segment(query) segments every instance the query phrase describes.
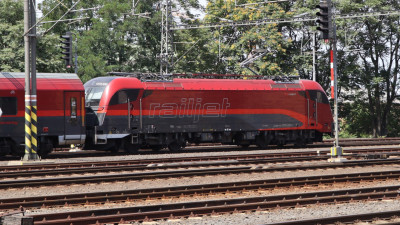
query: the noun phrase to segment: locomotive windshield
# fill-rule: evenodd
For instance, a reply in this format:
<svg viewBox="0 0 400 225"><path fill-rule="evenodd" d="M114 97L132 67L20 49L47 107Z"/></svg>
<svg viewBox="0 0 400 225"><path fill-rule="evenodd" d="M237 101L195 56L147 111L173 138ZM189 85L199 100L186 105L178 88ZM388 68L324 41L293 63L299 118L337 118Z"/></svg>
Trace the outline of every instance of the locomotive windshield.
<svg viewBox="0 0 400 225"><path fill-rule="evenodd" d="M89 87L85 89L85 92L86 106L99 106L100 100L104 90L106 86L97 86L95 87Z"/></svg>
<svg viewBox="0 0 400 225"><path fill-rule="evenodd" d="M107 85L113 80L117 78L118 77L100 77L92 79L84 84L85 90L86 106L88 107L98 107L103 93Z"/></svg>

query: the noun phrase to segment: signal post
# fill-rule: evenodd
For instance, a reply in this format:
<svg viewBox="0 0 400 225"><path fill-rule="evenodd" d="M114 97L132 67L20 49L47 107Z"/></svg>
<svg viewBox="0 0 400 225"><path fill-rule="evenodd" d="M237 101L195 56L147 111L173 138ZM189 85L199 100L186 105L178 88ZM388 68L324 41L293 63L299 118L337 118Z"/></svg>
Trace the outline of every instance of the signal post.
<svg viewBox="0 0 400 225"><path fill-rule="evenodd" d="M338 112L337 89L337 64L336 60L337 56L336 51L336 46L337 42L336 37L336 27L333 16L333 6L331 0L322 0L319 5L315 7L321 10L315 14L320 18L316 22L320 25L316 28L321 32L322 39L324 39L326 43L330 43L330 60L331 82L331 97L334 101L334 116L335 138L334 145L331 149L331 158L327 161L334 162L342 162L347 159L342 157L343 153L342 147L340 147L338 134L339 134Z"/></svg>

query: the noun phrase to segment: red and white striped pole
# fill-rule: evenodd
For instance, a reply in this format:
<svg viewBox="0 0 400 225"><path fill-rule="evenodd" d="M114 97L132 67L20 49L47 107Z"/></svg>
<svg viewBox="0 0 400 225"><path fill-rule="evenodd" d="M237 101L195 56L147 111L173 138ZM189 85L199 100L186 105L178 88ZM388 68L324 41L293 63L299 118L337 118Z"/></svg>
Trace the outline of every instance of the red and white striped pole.
<svg viewBox="0 0 400 225"><path fill-rule="evenodd" d="M334 111L335 133L335 142L334 147L331 148L331 156L335 156L336 158L332 161L337 162L341 162L347 160L344 158L342 158L343 153L343 149L339 146L339 133L338 112L338 102L337 93L338 95L337 88L337 78L336 55L336 40L333 41L330 53L331 58L330 62L331 74L331 97L334 101Z"/></svg>

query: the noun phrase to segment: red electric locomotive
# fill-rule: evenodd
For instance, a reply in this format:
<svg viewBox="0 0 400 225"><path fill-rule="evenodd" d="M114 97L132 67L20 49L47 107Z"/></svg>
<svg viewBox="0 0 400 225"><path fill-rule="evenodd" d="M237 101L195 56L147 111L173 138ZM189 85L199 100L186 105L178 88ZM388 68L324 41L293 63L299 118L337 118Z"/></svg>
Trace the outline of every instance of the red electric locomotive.
<svg viewBox="0 0 400 225"><path fill-rule="evenodd" d="M289 143L302 145L316 141L322 141L323 133L331 133L333 120L327 96L319 84L308 80L299 80L291 82L276 82L272 80L238 80L216 79L176 79L172 81L156 82L142 82L136 78L130 77L101 77L90 80L85 84L87 111L87 135L86 148L117 151L122 147L128 152L133 152L141 148L151 148L155 150L167 147L171 150L178 150L185 147L186 143L194 143L211 142L244 146L254 144L263 148L270 144L283 145Z"/></svg>
<svg viewBox="0 0 400 225"><path fill-rule="evenodd" d="M85 111L84 105L84 88L82 82L76 74L44 73L37 73L37 118L38 154L44 156L51 152L53 147L63 146L73 144L83 144L85 140L84 115ZM2 112L0 119L0 155L12 154L20 156L24 154L25 130L25 110L24 95L25 77L24 73L14 73L0 72L0 108Z"/></svg>

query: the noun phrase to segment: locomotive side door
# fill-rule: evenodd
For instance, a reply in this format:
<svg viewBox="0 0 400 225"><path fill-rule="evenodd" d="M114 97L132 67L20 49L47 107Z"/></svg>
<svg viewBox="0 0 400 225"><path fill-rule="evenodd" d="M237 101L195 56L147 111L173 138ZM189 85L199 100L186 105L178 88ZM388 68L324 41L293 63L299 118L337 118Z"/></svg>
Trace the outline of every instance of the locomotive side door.
<svg viewBox="0 0 400 225"><path fill-rule="evenodd" d="M308 126L313 126L311 127L317 126L318 120L318 95L317 91L312 90L308 91L309 97L308 99L307 97L308 111Z"/></svg>
<svg viewBox="0 0 400 225"><path fill-rule="evenodd" d="M81 140L81 136L83 135L83 114L81 110L85 110L82 103L83 99L83 93L76 91L65 91L64 94L64 140Z"/></svg>
<svg viewBox="0 0 400 225"><path fill-rule="evenodd" d="M316 111L317 103L316 102L313 94L315 94L311 92L313 91L308 91L308 96L307 101L308 111L307 115L308 113L307 125L312 127L316 125L315 123Z"/></svg>
<svg viewBox="0 0 400 225"><path fill-rule="evenodd" d="M139 89L131 89L127 91L128 97L127 105L128 115L128 127L131 132L134 133L138 132L139 126L140 112L142 111L140 110L141 104L141 99L137 99L140 91ZM140 102L139 103L139 104L136 103Z"/></svg>
<svg viewBox="0 0 400 225"><path fill-rule="evenodd" d="M131 130L133 129L134 125L134 110L135 110L132 100L128 98L127 102L128 118L128 129Z"/></svg>
<svg viewBox="0 0 400 225"><path fill-rule="evenodd" d="M134 102L130 101L128 106L129 114L129 122L131 131L136 131L139 127L138 121L138 117L137 112L140 110L135 108L133 103Z"/></svg>

